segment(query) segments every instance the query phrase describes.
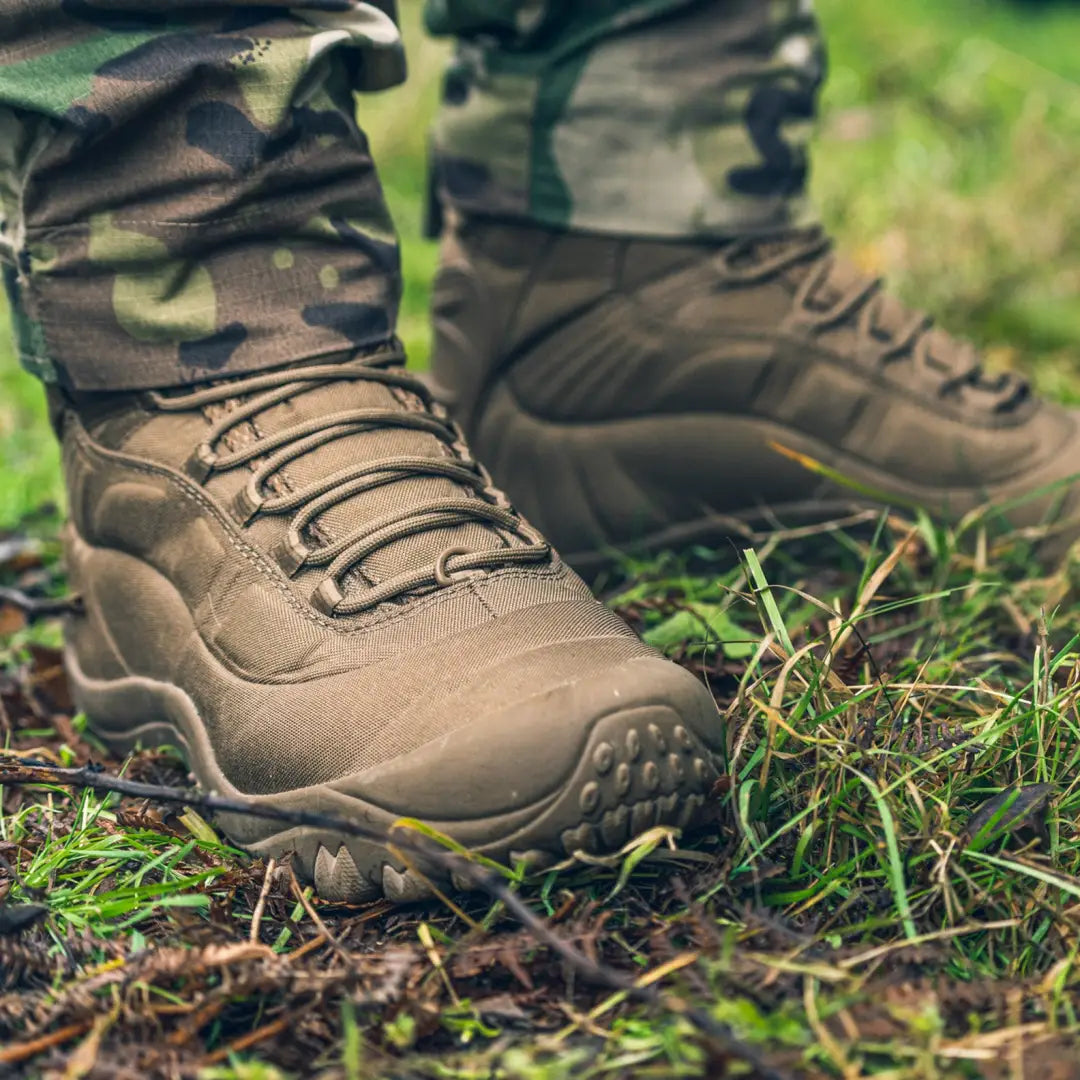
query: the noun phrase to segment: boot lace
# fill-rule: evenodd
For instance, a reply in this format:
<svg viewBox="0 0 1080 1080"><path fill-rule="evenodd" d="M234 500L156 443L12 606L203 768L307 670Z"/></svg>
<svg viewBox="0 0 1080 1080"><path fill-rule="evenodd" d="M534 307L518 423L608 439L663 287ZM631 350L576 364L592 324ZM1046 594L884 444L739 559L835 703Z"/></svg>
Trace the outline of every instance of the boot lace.
<svg viewBox="0 0 1080 1080"><path fill-rule="evenodd" d="M325 576L312 595L313 606L328 616L353 616L420 588L448 586L464 575L516 564L547 562L553 550L515 511L484 468L471 457L461 431L420 382L402 369L403 355L397 354L260 374L177 395L147 394L148 404L163 412L181 412L244 399L215 422L187 462L187 473L202 485L213 475L256 462L250 478L234 503L238 517L246 525L260 515L290 515L286 536L273 555L291 578L306 568L325 568ZM422 409L356 408L317 417L256 438L238 450L221 452L217 446L230 431L275 405L327 383L344 380L376 382L417 396ZM402 455L362 461L324 477L300 490L279 493L268 490L268 482L293 460L343 437L387 426L433 434L448 451L445 459ZM375 552L403 538L427 531L478 522L498 531L504 547L479 551L456 545L443 551L430 566L409 571L346 596L346 577ZM322 544L311 540L312 525L321 514L350 497L394 482L422 476L446 478L474 495L434 499L402 507L363 524L346 535ZM521 540L521 545L510 546L507 536Z"/></svg>
<svg viewBox="0 0 1080 1080"><path fill-rule="evenodd" d="M728 279L750 283L765 280L797 266L809 266L794 298L800 324L817 333L855 320L859 341L859 355L878 367L904 360L913 364L919 375L930 374L937 379L937 393L944 398L959 394L967 387L983 392L992 413L1004 413L1012 410L1031 397L1030 384L1012 372L987 373L973 344L936 331L932 317L924 313L905 311L885 293L884 279L867 276L853 283L836 273L838 264L828 237L818 228L778 240L749 239L731 244L723 253L723 268Z"/></svg>

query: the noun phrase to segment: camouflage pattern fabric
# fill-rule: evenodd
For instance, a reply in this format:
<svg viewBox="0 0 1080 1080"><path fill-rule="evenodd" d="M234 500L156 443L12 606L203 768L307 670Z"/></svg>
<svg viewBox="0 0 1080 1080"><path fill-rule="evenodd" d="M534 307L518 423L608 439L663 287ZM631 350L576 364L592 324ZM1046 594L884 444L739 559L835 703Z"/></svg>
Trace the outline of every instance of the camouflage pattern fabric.
<svg viewBox="0 0 1080 1080"><path fill-rule="evenodd" d="M386 88L404 79L404 55L391 0L305 0L301 8L276 0L255 5L223 0L7 0L0 7L0 250L21 359L37 375L83 390L161 387L276 366L384 340L394 329L400 286L397 242L364 135L356 123L353 92ZM671 237L719 236L807 224L806 142L825 56L808 0L426 0L429 29L459 38L435 141L435 170L443 200L467 213L523 219L561 228Z"/></svg>
<svg viewBox="0 0 1080 1080"><path fill-rule="evenodd" d="M302 11L277 0L251 4L201 0L6 0L0 7L0 245L21 360L34 372L80 389L127 389L188 383L221 373L256 370L385 340L393 331L399 291L397 242L365 139L355 120L353 89L378 90L404 79L403 47L389 5L342 0L306 0Z"/></svg>
<svg viewBox="0 0 1080 1080"><path fill-rule="evenodd" d="M488 0L427 0L427 24L434 33L459 35L456 57L445 79L442 111L435 137L435 173L442 200L467 213L525 219L559 228L658 237L708 237L771 231L814 223L806 193L808 139L826 57L810 0Z"/></svg>

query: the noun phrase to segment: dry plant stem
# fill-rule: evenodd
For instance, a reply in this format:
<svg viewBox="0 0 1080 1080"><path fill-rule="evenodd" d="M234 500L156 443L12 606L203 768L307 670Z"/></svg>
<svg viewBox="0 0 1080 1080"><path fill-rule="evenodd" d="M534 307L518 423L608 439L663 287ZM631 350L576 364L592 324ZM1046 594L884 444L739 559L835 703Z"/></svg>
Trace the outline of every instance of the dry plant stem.
<svg viewBox="0 0 1080 1080"><path fill-rule="evenodd" d="M81 598L74 596L56 598L35 598L17 589L0 586L0 603L6 604L18 610L30 621L80 612L82 608Z"/></svg>
<svg viewBox="0 0 1080 1080"><path fill-rule="evenodd" d="M260 944L260 937L261 921L264 913L267 900L273 881L273 876L277 866L275 858L270 858L267 863L264 872L263 880L258 899L253 912L249 939L252 944Z"/></svg>
<svg viewBox="0 0 1080 1080"><path fill-rule="evenodd" d="M0 785L55 784L192 807L197 809L261 817L291 824L328 829L413 852L420 858L502 903L509 913L540 943L551 949L578 975L596 985L625 993L630 1000L683 1017L705 1037L719 1054L749 1064L761 1080L786 1080L785 1076L764 1062L755 1049L736 1038L728 1027L674 995L652 986L643 986L614 969L594 961L553 931L504 881L463 856L444 849L404 827L395 827L386 833L363 826L355 821L315 812L267 807L250 801L127 780L106 773L96 766L64 768L0 752ZM334 940L324 928L328 940Z"/></svg>
<svg viewBox="0 0 1080 1080"><path fill-rule="evenodd" d="M288 865L291 887L293 894L315 926L320 936L324 937L331 945L340 958L347 964L351 963L352 958L348 952L326 926L314 907L297 878L291 861Z"/></svg>
<svg viewBox="0 0 1080 1080"><path fill-rule="evenodd" d="M270 1022L255 1030L235 1040L227 1046L215 1051L204 1058L202 1064L207 1066L217 1064L227 1060L230 1055L241 1052L285 1030L293 1021L293 1017L288 1015Z"/></svg>
<svg viewBox="0 0 1080 1080"><path fill-rule="evenodd" d="M85 1034L92 1026L91 1021L82 1021L49 1033L31 1041L17 1044L0 1049L0 1065L11 1065L18 1064L46 1051Z"/></svg>

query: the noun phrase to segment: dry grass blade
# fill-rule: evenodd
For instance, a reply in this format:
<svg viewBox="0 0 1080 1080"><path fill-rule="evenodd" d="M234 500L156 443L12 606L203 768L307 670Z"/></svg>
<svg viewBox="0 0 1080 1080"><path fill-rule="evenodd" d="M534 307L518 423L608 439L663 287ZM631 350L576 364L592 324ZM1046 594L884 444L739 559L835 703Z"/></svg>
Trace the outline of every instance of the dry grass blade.
<svg viewBox="0 0 1080 1080"><path fill-rule="evenodd" d="M843 626L833 639L829 649L830 661L839 655L854 631L856 623L866 612L883 585L893 573L919 532L919 524L914 524L894 546L888 555L868 578Z"/></svg>

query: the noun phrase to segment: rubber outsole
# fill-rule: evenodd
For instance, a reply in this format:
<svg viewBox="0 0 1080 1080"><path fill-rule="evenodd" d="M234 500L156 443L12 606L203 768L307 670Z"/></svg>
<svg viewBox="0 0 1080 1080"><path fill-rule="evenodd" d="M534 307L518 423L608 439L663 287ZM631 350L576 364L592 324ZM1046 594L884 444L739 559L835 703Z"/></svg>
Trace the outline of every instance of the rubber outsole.
<svg viewBox="0 0 1080 1080"><path fill-rule="evenodd" d="M711 791L719 774L714 753L669 702L637 703L597 716L588 729L572 773L558 787L526 811L473 821L432 821L428 823L490 858L505 862L522 860L538 869L578 852L612 852L657 823L688 829L705 817ZM66 659L74 698L98 735L113 751L124 754L142 745L176 744L204 790L281 809L317 809L386 831L400 816L326 784L272 795L251 796L234 788L218 768L202 722L191 699L177 686L135 676L104 681L86 677L70 647ZM435 867L409 866L383 846L326 829L303 826L281 829L280 824L256 817L221 814L218 821L226 834L253 854L280 859L291 856L297 875L313 884L323 900L356 904L381 898L407 903L432 895L435 887L465 887ZM469 839L482 836L487 839L474 845Z"/></svg>

